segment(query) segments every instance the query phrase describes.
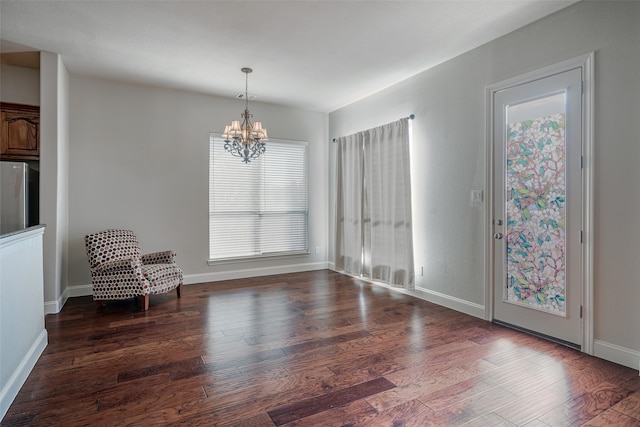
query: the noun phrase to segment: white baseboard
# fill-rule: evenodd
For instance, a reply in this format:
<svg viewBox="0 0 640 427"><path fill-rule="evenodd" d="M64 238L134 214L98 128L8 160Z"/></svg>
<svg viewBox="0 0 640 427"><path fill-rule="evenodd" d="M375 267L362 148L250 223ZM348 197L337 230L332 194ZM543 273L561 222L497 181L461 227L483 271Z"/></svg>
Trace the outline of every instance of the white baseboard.
<svg viewBox="0 0 640 427"><path fill-rule="evenodd" d="M28 351L22 359L15 371L0 391L0 421L2 420L9 408L15 398L47 345L48 341L47 331L43 330L33 343Z"/></svg>
<svg viewBox="0 0 640 427"><path fill-rule="evenodd" d="M452 309L459 312L483 319L485 319L485 306L474 303L434 291L423 288L417 288L414 290L406 290L400 287L393 287L384 283L372 281L366 278L354 276L342 271L335 270L333 263L329 263L332 264L330 269L339 273L343 274L380 286L402 293L416 297L432 303Z"/></svg>
<svg viewBox="0 0 640 427"><path fill-rule="evenodd" d="M59 313L69 297L69 287L58 297L58 299L54 301L44 301L44 315L50 314L54 314Z"/></svg>
<svg viewBox="0 0 640 427"><path fill-rule="evenodd" d="M416 288L415 295L428 301L481 319L485 319L485 306L455 297L424 288Z"/></svg>
<svg viewBox="0 0 640 427"><path fill-rule="evenodd" d="M640 352L613 344L597 340L594 340L594 356L635 369L639 369L640 365Z"/></svg>
<svg viewBox="0 0 640 427"><path fill-rule="evenodd" d="M290 265L248 269L243 269L221 272L214 272L195 274L188 274L184 275L184 284L187 285L207 282L245 278L272 275L327 269L328 267L327 262L320 262L316 263L296 264ZM59 301L45 303L45 314L55 313L59 312L68 297L91 296L93 292L91 283L90 284L78 285L68 286L65 292L65 296L61 305ZM57 309L56 312L51 310Z"/></svg>
<svg viewBox="0 0 640 427"><path fill-rule="evenodd" d="M77 285L67 287L68 295L70 297L89 296L93 294L93 289L92 284L87 284L83 285Z"/></svg>

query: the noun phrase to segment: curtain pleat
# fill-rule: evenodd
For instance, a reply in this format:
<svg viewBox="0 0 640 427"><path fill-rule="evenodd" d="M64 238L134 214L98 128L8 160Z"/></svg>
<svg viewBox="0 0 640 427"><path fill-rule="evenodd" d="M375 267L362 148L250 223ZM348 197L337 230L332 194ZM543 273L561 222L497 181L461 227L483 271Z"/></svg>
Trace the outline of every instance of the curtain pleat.
<svg viewBox="0 0 640 427"><path fill-rule="evenodd" d="M337 159L337 214L336 227L337 231L336 242L336 268L354 275L360 275L362 271L362 221L361 217L362 207L362 191L363 171L362 164L363 158L361 133L340 138L337 142L338 146Z"/></svg>
<svg viewBox="0 0 640 427"><path fill-rule="evenodd" d="M413 289L415 283L412 234L409 140L409 124L407 118L339 139L337 161L338 171L337 230L336 269L363 276L395 286ZM358 256L362 262L353 269L353 259Z"/></svg>

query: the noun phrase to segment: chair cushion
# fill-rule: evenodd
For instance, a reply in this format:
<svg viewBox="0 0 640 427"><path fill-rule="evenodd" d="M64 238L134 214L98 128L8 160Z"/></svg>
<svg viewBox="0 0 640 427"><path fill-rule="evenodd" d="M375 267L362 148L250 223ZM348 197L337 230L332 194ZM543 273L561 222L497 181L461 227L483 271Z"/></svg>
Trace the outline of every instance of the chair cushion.
<svg viewBox="0 0 640 427"><path fill-rule="evenodd" d="M102 263L117 260L129 258L134 259L140 258L140 249L135 234L129 230L105 230L101 232L85 236L85 242L91 268L98 266Z"/></svg>
<svg viewBox="0 0 640 427"><path fill-rule="evenodd" d="M144 293L143 285L132 268L124 270L112 270L106 273L98 274L93 274L93 296L95 300L126 299L145 294Z"/></svg>
<svg viewBox="0 0 640 427"><path fill-rule="evenodd" d="M174 264L149 264L145 265L142 265L141 269L150 286L149 290L145 289L143 290L143 294L154 294L167 292L177 287L182 282L182 271Z"/></svg>
<svg viewBox="0 0 640 427"><path fill-rule="evenodd" d="M148 254L142 254L141 259L143 264L168 264L175 263L176 255L175 251L170 250L166 251L156 252Z"/></svg>

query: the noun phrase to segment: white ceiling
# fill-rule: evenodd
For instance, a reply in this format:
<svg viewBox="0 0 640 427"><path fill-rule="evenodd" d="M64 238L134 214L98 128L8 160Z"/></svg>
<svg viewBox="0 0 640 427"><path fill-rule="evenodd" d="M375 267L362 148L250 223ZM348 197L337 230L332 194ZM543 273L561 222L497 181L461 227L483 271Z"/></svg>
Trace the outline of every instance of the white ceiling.
<svg viewBox="0 0 640 427"><path fill-rule="evenodd" d="M254 71L249 78L249 94L257 96L257 101L293 106L314 111L329 112L376 92L572 4L577 0L425 1L88 1L0 1L0 36L3 52L35 49L60 53L69 72L189 90L228 97L244 92L245 77L239 68L252 67Z"/></svg>

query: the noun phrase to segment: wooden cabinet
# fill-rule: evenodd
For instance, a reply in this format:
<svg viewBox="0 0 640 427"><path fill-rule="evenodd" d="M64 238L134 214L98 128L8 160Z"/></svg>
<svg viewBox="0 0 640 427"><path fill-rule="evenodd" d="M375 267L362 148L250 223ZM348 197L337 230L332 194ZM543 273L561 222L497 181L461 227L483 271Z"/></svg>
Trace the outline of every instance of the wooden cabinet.
<svg viewBox="0 0 640 427"><path fill-rule="evenodd" d="M40 107L34 106L6 103L0 103L1 116L0 151L0 159L27 160L39 160L40 146Z"/></svg>

